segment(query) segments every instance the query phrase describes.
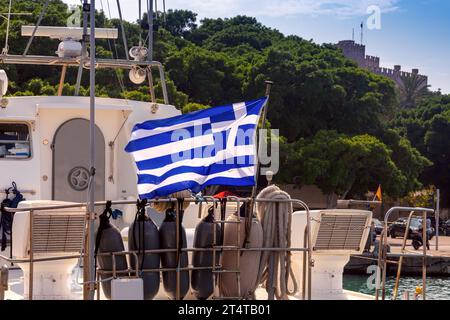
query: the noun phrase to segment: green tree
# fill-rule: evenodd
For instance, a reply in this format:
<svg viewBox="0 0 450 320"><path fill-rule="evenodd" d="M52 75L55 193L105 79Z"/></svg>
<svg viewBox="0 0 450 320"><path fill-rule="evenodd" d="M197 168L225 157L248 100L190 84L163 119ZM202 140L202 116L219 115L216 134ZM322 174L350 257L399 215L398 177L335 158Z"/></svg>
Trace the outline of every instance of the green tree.
<svg viewBox="0 0 450 320"><path fill-rule="evenodd" d="M157 25L162 27L171 33L174 37L184 37L198 28L196 22L197 18L197 14L191 11L187 10L175 10L169 9L166 13L165 18L161 11L158 15L156 22ZM148 15L144 14L143 23L143 27L148 30L147 16Z"/></svg>
<svg viewBox="0 0 450 320"><path fill-rule="evenodd" d="M223 54L210 52L191 45L170 56L166 63L169 76L174 82L177 88L188 95L194 101L202 104L213 105L234 101L240 99L241 95L241 84L238 77L234 73L234 67L231 61Z"/></svg>
<svg viewBox="0 0 450 320"><path fill-rule="evenodd" d="M447 138L450 136L450 95L433 94L433 95L423 98L418 104L417 108L401 112L393 123L392 126L398 128L403 135L411 141L412 145L416 148L434 164L427 168L421 176L421 181L427 185L433 185L442 190L442 198L444 206L450 206L450 139Z"/></svg>
<svg viewBox="0 0 450 320"><path fill-rule="evenodd" d="M182 110L183 114L185 113L189 113L197 111L202 110L209 108L209 106L204 105L196 103L189 103L185 105Z"/></svg>
<svg viewBox="0 0 450 320"><path fill-rule="evenodd" d="M404 196L417 188L417 174L428 162L422 157L419 161L413 162L409 161L410 165L415 165L415 175L410 172L404 172L400 169L400 165L394 162L392 149L375 137L367 135L350 136L339 134L334 131L320 131L314 137L307 139L302 139L297 142L283 146L283 152L282 167L290 167L289 173L285 171L279 178L283 181L290 183L294 182L300 185L308 185L315 184L326 194L335 193L343 197L363 197L369 190L373 190L381 183L386 192L395 197Z"/></svg>
<svg viewBox="0 0 450 320"><path fill-rule="evenodd" d="M412 105L411 101L420 105L417 110L400 110L400 99L393 81L361 69L353 62L347 60L335 46L330 44L319 45L297 36L285 36L276 30L265 26L252 17L240 16L223 19L204 19L197 26L197 14L184 10L169 10L164 20L163 14L155 15L153 58L163 63L166 71L167 91L170 102L185 113L211 106L258 98L264 95L264 80L270 79L276 83L272 91L268 117L271 127L281 129L283 153L281 177L290 182L295 175L303 182L316 183L326 192L337 192L342 195L360 195L382 183L386 185L385 190L395 196L419 188L422 182L438 184L442 189L450 179L439 173L448 169L447 140L441 137L448 135L448 117L445 97L433 94L425 96L417 93L420 82L405 86L409 93L403 95L402 103ZM35 66L5 65L11 83L9 93L15 95L54 95L58 87L61 68L52 66ZM148 84L138 85L131 83L126 70L98 69L96 81L97 96L149 101L150 97ZM17 16L12 21L10 36L10 54L22 54L28 39L20 36L20 26L34 24L42 8L43 1L22 0L13 2L13 12L31 12L33 16ZM124 59L126 54L119 19L110 19L109 13L99 10L96 14L96 26L119 29L119 39L115 41L97 40L97 57ZM143 43L149 34L146 15L134 22L124 21L128 48ZM60 0L51 0L42 25L65 26L69 14L66 4ZM36 38L29 53L54 56L59 40ZM64 95L74 95L77 68L69 68L63 90ZM156 101L163 102L160 75L154 72ZM84 71L80 95L89 95L89 73ZM0 42L5 40L5 21L1 20ZM0 10L7 12L8 1L0 1ZM435 164L430 167L421 154L425 154ZM395 116L399 112L391 126L396 130L389 130L388 124Z"/></svg>

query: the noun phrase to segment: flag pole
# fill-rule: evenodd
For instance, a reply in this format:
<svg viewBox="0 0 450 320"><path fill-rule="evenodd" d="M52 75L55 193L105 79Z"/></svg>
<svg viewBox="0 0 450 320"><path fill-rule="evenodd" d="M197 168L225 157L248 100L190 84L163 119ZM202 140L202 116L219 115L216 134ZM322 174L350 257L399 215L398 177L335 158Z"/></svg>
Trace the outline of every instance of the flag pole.
<svg viewBox="0 0 450 320"><path fill-rule="evenodd" d="M266 127L266 121L269 104L271 89L274 83L271 81L267 80L265 81L266 89L265 95L267 99L267 100L263 109L262 114L262 129L263 131ZM261 144L262 139L259 139L257 154L255 176L255 185L252 190L252 193L251 198L255 200L258 187L258 180L260 172L260 168L259 153L261 149Z"/></svg>
<svg viewBox="0 0 450 320"><path fill-rule="evenodd" d="M244 227L245 225L244 247L248 248L249 241L248 240L250 236L252 227L252 223L255 210L256 196L257 191L258 187L258 179L260 171L260 167L259 154L261 147L261 138L258 141L258 147L256 155L255 185L253 187L248 210L245 210L245 214L246 212ZM265 95L267 99L263 108L262 113L262 129L265 129L265 125L266 121L270 95L271 89L273 82L268 80L265 81L266 86L266 90ZM256 136L258 139L258 132L256 132ZM244 253L241 251L241 255Z"/></svg>

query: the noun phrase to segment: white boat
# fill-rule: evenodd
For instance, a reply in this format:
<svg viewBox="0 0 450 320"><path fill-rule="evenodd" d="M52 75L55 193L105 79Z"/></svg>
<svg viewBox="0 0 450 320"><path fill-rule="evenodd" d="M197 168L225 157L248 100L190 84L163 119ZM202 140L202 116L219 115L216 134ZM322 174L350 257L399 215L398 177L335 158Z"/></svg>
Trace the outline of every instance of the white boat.
<svg viewBox="0 0 450 320"><path fill-rule="evenodd" d="M3 254L8 263L14 261L14 266L1 271L2 277L7 283L6 287L0 287L0 299L93 299L95 290L100 299L104 298L98 287L90 286L97 280L92 278L93 258L93 237L95 216L86 214L97 200L97 212L101 211L106 199L115 199L114 205L125 213L114 222L123 231L134 219L137 194L135 163L131 156L123 151L134 125L148 120L169 118L182 114L177 108L169 104L165 93L164 104L105 98L57 96L51 97L3 97L0 110L0 187L8 188L14 181L28 200L20 203L16 211L13 225L11 258L7 249ZM343 290L343 271L352 254L362 254L369 232L372 213L367 211L343 210L326 210L310 212L304 203L305 211L293 212L291 229L292 245L284 251L293 250L292 263L298 291L289 295L289 299L352 300L373 300L373 296ZM62 39L59 56L52 57L0 55L0 60L6 63L57 65L64 68L82 65L89 69L93 60L82 53L80 42L73 40L74 34L79 35L83 31L63 28L57 34L66 34L68 38ZM163 76L161 63L144 60L117 60L97 59L94 64L98 67L144 70L148 67L157 67ZM139 299L141 293L136 291L136 277L132 274L126 277L114 274L114 278L123 289L120 299ZM199 222L199 205L192 203L186 211L184 223L188 233L188 248L192 249L194 228ZM95 164L91 162L90 123L93 114L98 121L93 129L96 155ZM97 34L104 37L117 37L117 30L97 29ZM53 28L35 28L36 36L52 36ZM267 292L261 285L255 291L255 299L267 299ZM0 81L5 95L7 84L7 77L3 72ZM162 286L155 299L167 299ZM89 185L94 185L95 200L89 197ZM33 28L22 28L25 35L33 35ZM95 182L89 183L95 166ZM217 286L213 297L221 298ZM85 235L92 241L90 246L85 243ZM82 264L81 253L88 253ZM191 291L186 298L195 299ZM143 74L131 74L138 77ZM128 253L130 259L133 253Z"/></svg>

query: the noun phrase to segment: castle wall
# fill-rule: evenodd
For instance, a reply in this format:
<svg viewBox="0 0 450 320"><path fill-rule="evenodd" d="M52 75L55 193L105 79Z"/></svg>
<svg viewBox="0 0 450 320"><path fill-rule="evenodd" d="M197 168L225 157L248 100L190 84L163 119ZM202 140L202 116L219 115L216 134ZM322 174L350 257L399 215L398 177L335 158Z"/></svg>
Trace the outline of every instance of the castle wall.
<svg viewBox="0 0 450 320"><path fill-rule="evenodd" d="M365 47L366 46L357 44L353 41L349 40L347 41L340 41L337 46L341 49L346 57L356 62L360 67L364 67L365 63Z"/></svg>
<svg viewBox="0 0 450 320"><path fill-rule="evenodd" d="M418 69L414 69L410 72L401 71L401 66L399 65L395 66L394 69L380 67L380 58L375 56L365 55L366 49L364 45L358 44L351 40L347 40L341 41L337 44L337 48L341 49L345 57L356 62L359 67L369 70L374 73L380 75L385 76L395 81L399 87L404 87L403 79L411 77L418 77L424 80L422 86L425 87L428 85L428 76L420 75Z"/></svg>

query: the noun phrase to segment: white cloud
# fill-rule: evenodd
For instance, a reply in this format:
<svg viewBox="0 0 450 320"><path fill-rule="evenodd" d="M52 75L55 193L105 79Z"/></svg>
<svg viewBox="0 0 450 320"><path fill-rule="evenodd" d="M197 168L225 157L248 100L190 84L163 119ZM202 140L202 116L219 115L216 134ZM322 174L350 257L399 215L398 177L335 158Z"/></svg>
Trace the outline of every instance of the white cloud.
<svg viewBox="0 0 450 320"><path fill-rule="evenodd" d="M178 9L187 9L199 14L200 18L205 17L229 17L237 15L281 17L285 16L302 15L321 15L336 16L342 18L357 16L365 16L367 8L372 5L376 5L380 7L383 13L391 12L398 9L397 5L400 0L277 0L188 0L166 0L166 4L167 8ZM125 0L121 0L121 4L125 19L130 20L136 20L138 14L137 1ZM112 0L96 0L97 8L101 8L102 4L107 8L107 1L110 2L111 10L113 16L117 16L116 1ZM63 0L67 3L74 4L79 4L81 0ZM158 0L158 9L162 9L162 0Z"/></svg>
<svg viewBox="0 0 450 320"><path fill-rule="evenodd" d="M366 11L369 6L374 5L379 6L384 13L397 10L397 4L400 0L281 0L277 1L269 0L192 0L188 1L180 0L165 0L169 8L185 8L199 13L200 16L214 17L223 16L233 16L239 14L243 14L253 16L273 16L277 17L282 16L307 14L305 15L330 15L342 17L348 17L366 15Z"/></svg>

